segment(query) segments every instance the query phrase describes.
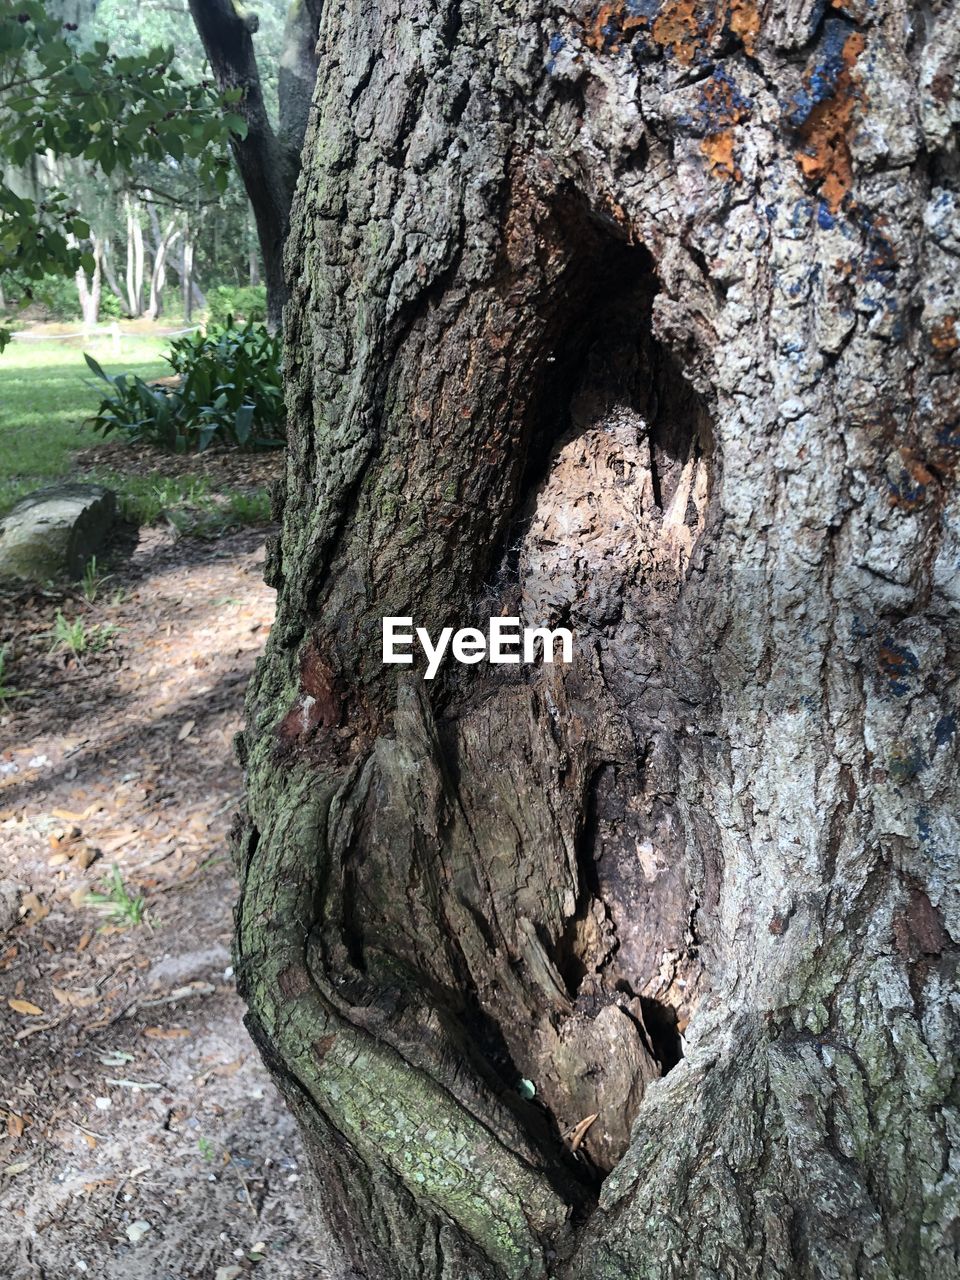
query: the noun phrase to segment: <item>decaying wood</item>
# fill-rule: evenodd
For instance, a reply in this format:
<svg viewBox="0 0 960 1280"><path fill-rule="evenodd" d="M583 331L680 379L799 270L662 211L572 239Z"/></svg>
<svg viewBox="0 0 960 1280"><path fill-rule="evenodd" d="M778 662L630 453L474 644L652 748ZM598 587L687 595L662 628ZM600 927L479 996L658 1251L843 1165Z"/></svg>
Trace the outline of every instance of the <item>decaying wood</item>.
<svg viewBox="0 0 960 1280"><path fill-rule="evenodd" d="M247 703L248 810L239 831L238 973L254 1035L300 1121L317 1175L317 1235L334 1275L394 1278L945 1277L958 1270L956 940L960 934L955 721L960 511L957 496L957 259L955 9L874 5L623 3L566 7L348 0L323 12L319 81L287 265L294 292L287 322L291 439L281 534L271 559L279 616ZM573 627L578 651L572 667L448 667L436 682L380 662L380 618L414 614L432 627L477 624L498 613ZM595 1113L575 1153L563 1137Z"/></svg>

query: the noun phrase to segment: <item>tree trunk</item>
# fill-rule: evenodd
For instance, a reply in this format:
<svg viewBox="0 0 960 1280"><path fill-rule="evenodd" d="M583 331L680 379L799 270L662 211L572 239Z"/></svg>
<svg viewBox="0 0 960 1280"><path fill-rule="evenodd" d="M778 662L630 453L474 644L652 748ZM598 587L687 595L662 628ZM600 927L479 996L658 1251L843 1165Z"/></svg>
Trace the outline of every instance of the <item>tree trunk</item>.
<svg viewBox="0 0 960 1280"><path fill-rule="evenodd" d="M144 250L142 229L139 218L139 209L129 199L126 203L127 237L126 284L127 296L127 307L131 318L138 318L143 312Z"/></svg>
<svg viewBox="0 0 960 1280"><path fill-rule="evenodd" d="M285 23L284 48L279 75L280 123L275 133L266 110L252 37L258 29L258 18L231 0L190 0L190 10L220 90L240 89L243 97L235 109L244 116L248 133L231 138L234 157L253 212L263 260L269 324L278 329L288 294L283 265L283 252L289 226L291 204L300 167L300 156L310 99L316 75L316 49L321 0L300 0L291 6Z"/></svg>
<svg viewBox="0 0 960 1280"><path fill-rule="evenodd" d="M121 287L112 264L113 246L110 238L106 237L101 243L101 268L104 279L111 292L122 306L126 305L126 296L124 291Z"/></svg>
<svg viewBox="0 0 960 1280"><path fill-rule="evenodd" d="M238 828L237 966L252 1033L299 1122L316 1176L317 1250L335 1277L606 1280L696 1277L955 1277L960 1263L957 950L960 886L957 868L958 427L958 209L950 100L956 15L937 9L911 27L900 4L777 7L610 4L594 9L348 0L324 11L317 102L288 252L292 289L286 329L290 438L282 533L269 559L278 617L248 698L246 815ZM381 661L381 618L407 616L432 633L505 615L574 631L573 664L445 665L437 679Z"/></svg>
<svg viewBox="0 0 960 1280"><path fill-rule="evenodd" d="M180 264L180 277L183 311L185 324L189 325L192 321L194 295L193 274L194 247L188 226L184 232Z"/></svg>
<svg viewBox="0 0 960 1280"><path fill-rule="evenodd" d="M260 285L261 281L260 275L259 252L258 245L255 239L250 239L248 247L248 283L251 288Z"/></svg>
<svg viewBox="0 0 960 1280"><path fill-rule="evenodd" d="M77 269L75 276L81 312L83 329L87 330L94 329L99 319L100 302L102 287L102 245L94 235L92 239L92 254L94 261L94 268L89 280L83 266Z"/></svg>
<svg viewBox="0 0 960 1280"><path fill-rule="evenodd" d="M158 319L162 310L162 296L166 281L166 267L167 257L171 246L180 233L172 219L162 231L153 205L147 205L155 242L153 263L149 291L149 301L145 314L152 322Z"/></svg>

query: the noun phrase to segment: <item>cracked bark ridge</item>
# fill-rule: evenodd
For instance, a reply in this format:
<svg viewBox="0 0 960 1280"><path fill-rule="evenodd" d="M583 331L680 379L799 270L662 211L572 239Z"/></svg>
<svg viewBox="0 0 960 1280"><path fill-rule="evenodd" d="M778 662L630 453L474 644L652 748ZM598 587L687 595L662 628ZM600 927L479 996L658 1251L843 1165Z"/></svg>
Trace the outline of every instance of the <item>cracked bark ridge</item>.
<svg viewBox="0 0 960 1280"><path fill-rule="evenodd" d="M958 396L957 10L844 0L834 5L619 1L563 7L350 0L323 12L318 86L288 255L288 374L291 438L281 534L269 557L279 614L248 699L248 809L238 828L237 970L253 1033L300 1121L316 1175L317 1243L335 1276L418 1277L951 1277L957 1273L957 842ZM433 629L503 614L573 627L578 647L573 667L448 668L436 682L380 663L380 617L411 614Z"/></svg>

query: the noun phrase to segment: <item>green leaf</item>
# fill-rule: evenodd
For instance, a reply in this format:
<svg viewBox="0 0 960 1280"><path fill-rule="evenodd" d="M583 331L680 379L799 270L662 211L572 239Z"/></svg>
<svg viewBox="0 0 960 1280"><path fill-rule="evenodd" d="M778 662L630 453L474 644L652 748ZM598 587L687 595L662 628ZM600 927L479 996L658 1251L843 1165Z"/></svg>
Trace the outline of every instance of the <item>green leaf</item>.
<svg viewBox="0 0 960 1280"><path fill-rule="evenodd" d="M248 132L248 124L246 119L242 116L236 113L229 113L224 118L224 122L227 128L241 139L246 139Z"/></svg>
<svg viewBox="0 0 960 1280"><path fill-rule="evenodd" d="M109 382L111 381L101 366L92 356L85 352L84 358L88 366L94 374L103 380Z"/></svg>
<svg viewBox="0 0 960 1280"><path fill-rule="evenodd" d="M250 404L243 404L236 412L234 423L234 429L238 444L242 446L248 442L252 431L254 412L254 406Z"/></svg>

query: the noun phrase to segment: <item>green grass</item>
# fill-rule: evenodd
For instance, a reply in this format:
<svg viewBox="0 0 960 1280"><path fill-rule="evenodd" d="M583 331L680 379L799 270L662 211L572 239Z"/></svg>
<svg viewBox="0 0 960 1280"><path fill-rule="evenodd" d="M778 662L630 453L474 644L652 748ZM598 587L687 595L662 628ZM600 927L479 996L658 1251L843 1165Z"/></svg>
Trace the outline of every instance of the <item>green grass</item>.
<svg viewBox="0 0 960 1280"><path fill-rule="evenodd" d="M154 378L170 371L161 358L167 340L148 336L122 339L118 358L111 340L14 342L0 356L0 514L32 490L72 474L72 456L77 450L99 443L100 437L80 428L84 418L93 413L100 401L100 392L82 357L87 349L113 374L128 369L145 378Z"/></svg>
<svg viewBox="0 0 960 1280"><path fill-rule="evenodd" d="M81 616L70 621L59 608L54 619L54 627L50 633L51 651L71 652L77 659L87 652L98 652L108 647L117 632L117 627L112 624L100 624L88 626Z"/></svg>
<svg viewBox="0 0 960 1280"><path fill-rule="evenodd" d="M134 896L124 882L119 868L115 864L106 884L106 892L89 893L87 899L90 904L103 909L108 919L119 925L137 925L143 922L145 902L143 895Z"/></svg>
<svg viewBox="0 0 960 1280"><path fill-rule="evenodd" d="M102 386L86 366L83 352L89 352L110 373L131 372L147 380L169 374L169 365L161 358L170 340L147 335L122 339L118 350L109 338L93 337L89 340L14 342L0 356L0 517L21 497L49 483L72 478L100 482L115 490L123 517L143 526L167 518L182 533L213 538L231 529L269 522L270 498L264 487L213 494L205 478L130 475L122 472L122 455L116 455L121 469L76 471L74 453L101 442L103 438L81 425L100 403ZM92 576L88 587L96 593L96 582Z"/></svg>
<svg viewBox="0 0 960 1280"><path fill-rule="evenodd" d="M209 481L202 477L165 477L126 475L113 471L98 471L93 478L117 492L120 511L124 518L139 525L150 525L166 518L180 533L200 537L215 538L232 529L269 523L271 505L268 491L263 487L241 490L212 491Z"/></svg>

